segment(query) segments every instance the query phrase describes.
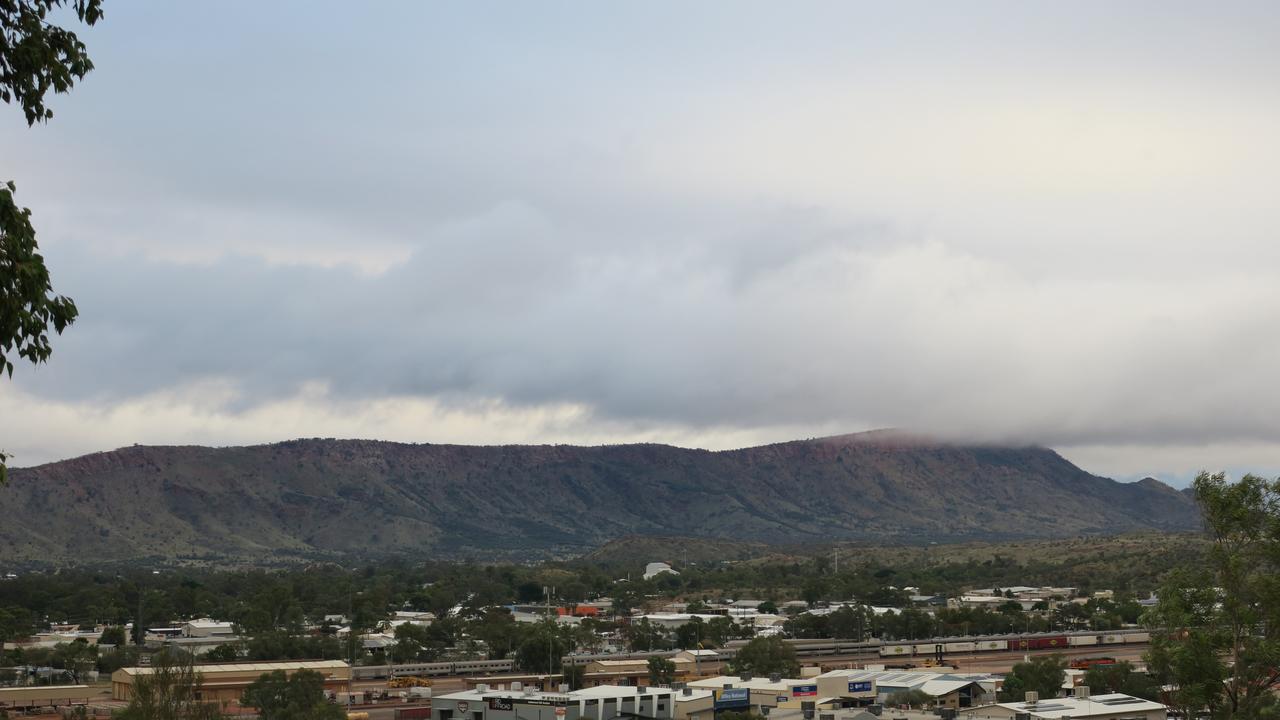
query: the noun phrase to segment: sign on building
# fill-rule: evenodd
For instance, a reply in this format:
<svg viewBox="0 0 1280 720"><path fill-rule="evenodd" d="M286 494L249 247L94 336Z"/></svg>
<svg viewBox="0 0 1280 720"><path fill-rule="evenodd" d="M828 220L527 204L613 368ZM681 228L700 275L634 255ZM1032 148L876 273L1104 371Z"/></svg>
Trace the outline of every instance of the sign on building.
<svg viewBox="0 0 1280 720"><path fill-rule="evenodd" d="M850 681L848 684L848 691L852 693L867 692L871 692L873 688L873 683L870 681Z"/></svg>
<svg viewBox="0 0 1280 720"><path fill-rule="evenodd" d="M792 690L792 696L795 697L817 696L817 685L801 685L799 686L794 686Z"/></svg>
<svg viewBox="0 0 1280 720"><path fill-rule="evenodd" d="M750 690L746 688L729 688L721 691L714 704L715 710L750 707Z"/></svg>

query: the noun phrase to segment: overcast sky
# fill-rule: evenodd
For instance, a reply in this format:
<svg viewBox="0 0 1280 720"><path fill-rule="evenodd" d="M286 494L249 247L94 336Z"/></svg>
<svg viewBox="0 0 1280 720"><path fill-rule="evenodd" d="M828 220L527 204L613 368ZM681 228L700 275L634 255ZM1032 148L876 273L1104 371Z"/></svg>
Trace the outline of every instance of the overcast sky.
<svg viewBox="0 0 1280 720"><path fill-rule="evenodd" d="M966 439L1048 444L1094 473L1129 479L1151 474L1181 485L1199 469L1280 470L1280 3L1055 3L324 3L312 2L107 2L105 21L83 34L97 67L71 95L54 98L52 123L28 130L17 107L0 106L0 178L17 180L19 203L31 207L57 291L73 296L83 313L43 368L20 367L0 388L0 444L20 467L129 444L244 444L313 436L470 443L655 441L717 449L892 426Z"/></svg>

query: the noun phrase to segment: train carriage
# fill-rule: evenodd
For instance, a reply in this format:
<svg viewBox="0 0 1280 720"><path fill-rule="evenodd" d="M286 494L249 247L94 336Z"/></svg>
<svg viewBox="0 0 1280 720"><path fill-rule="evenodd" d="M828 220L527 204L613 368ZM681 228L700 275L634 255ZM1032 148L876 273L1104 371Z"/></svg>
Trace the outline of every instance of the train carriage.
<svg viewBox="0 0 1280 720"><path fill-rule="evenodd" d="M1060 636L1040 637L1022 637L1009 642L1009 650L1034 650L1064 648L1068 646L1068 637L1064 635Z"/></svg>
<svg viewBox="0 0 1280 720"><path fill-rule="evenodd" d="M885 645L880 648L880 655L883 657L909 656L913 654L913 647L909 645L893 644L895 645Z"/></svg>

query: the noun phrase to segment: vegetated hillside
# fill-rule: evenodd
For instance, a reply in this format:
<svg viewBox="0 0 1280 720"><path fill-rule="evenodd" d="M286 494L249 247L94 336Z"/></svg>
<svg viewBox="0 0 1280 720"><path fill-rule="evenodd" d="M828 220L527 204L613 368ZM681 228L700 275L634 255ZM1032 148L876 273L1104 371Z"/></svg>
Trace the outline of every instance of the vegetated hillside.
<svg viewBox="0 0 1280 720"><path fill-rule="evenodd" d="M504 554L530 558L578 553L626 535L695 536L779 544L857 540L906 543L1030 538L1192 528L1196 511L1188 497L1154 480L1125 484L1090 475L1047 448L950 445L891 433L869 433L718 452L649 445L587 447L414 445L374 441L302 440L255 447L132 447L12 472L10 485L0 490L0 549L10 560L118 560L148 556L271 560L402 553L469 556Z"/></svg>

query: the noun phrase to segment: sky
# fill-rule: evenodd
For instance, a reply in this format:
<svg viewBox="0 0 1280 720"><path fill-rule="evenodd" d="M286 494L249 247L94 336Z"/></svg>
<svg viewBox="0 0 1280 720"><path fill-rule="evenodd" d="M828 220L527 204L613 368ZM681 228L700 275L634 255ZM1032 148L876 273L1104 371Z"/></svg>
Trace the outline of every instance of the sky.
<svg viewBox="0 0 1280 720"><path fill-rule="evenodd" d="M320 436L482 444L659 442L716 449L892 427L963 441L1047 444L1091 472L1127 480L1152 475L1181 486L1201 470L1280 474L1280 45L1280 4L1265 2L674 3L108 2L104 21L81 34L97 67L69 94L52 98L53 121L28 129L17 106L0 106L0 178L18 182L17 201L30 208L57 292L73 297L82 311L43 367L20 366L0 387L0 446L22 467L135 443L231 445Z"/></svg>

